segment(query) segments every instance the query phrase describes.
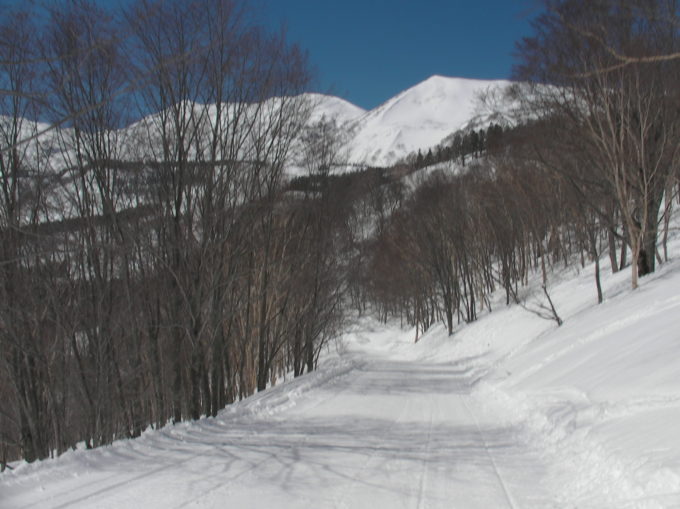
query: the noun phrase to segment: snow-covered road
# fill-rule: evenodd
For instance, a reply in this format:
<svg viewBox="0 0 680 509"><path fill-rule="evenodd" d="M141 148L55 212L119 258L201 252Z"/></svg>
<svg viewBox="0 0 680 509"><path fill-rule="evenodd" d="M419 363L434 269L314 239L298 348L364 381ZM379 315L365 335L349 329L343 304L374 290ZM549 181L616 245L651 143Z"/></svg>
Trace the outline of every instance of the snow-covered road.
<svg viewBox="0 0 680 509"><path fill-rule="evenodd" d="M427 365L404 362L370 359L339 380L319 388L291 414L274 423L264 421L251 443L263 462L232 492L242 507L260 506L253 501L253 493L278 507L396 507L413 508L436 507L524 507L527 497L517 486L536 486L544 469L525 449L516 443L514 430L499 427L480 418L475 412L475 404L468 394L469 373L455 366ZM513 475L516 471L522 471L521 479Z"/></svg>
<svg viewBox="0 0 680 509"><path fill-rule="evenodd" d="M354 508L360 507L383 508L481 508L552 507L549 495L541 491L541 480L547 470L538 457L518 441L516 430L499 426L485 416L469 393L472 373L458 364L426 364L388 359L384 354L348 355L351 364L306 390L299 390L297 381L263 394L243 407L220 417L148 433L140 439L89 452L70 453L58 461L32 468L0 487L3 508L63 507L76 508L190 507L279 508L305 507Z"/></svg>

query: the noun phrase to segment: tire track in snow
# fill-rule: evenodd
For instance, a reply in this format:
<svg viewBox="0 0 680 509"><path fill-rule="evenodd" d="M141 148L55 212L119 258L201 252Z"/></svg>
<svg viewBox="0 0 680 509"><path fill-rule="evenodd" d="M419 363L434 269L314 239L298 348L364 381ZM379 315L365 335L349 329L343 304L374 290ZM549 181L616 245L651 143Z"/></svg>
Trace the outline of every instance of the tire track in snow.
<svg viewBox="0 0 680 509"><path fill-rule="evenodd" d="M398 416L390 425L383 435L383 438L374 446L357 475L358 480L359 479L363 478L363 473L367 471L370 465L378 452L383 450L382 446L386 445L391 436L390 433L402 420L407 414L407 410L410 406L411 402L410 399L406 399L406 404L402 406ZM356 489L354 482L345 488L338 499L335 500L333 504L336 509L344 509L347 507L345 502L349 495Z"/></svg>
<svg viewBox="0 0 680 509"><path fill-rule="evenodd" d="M425 509L425 495L427 490L428 480L428 462L431 452L434 405L432 396L430 394L429 401L429 419L424 457L421 462L421 472L417 505L416 504L417 509Z"/></svg>
<svg viewBox="0 0 680 509"><path fill-rule="evenodd" d="M254 471L267 462L269 458L265 458L235 475L229 478L224 482L216 485L191 498L186 500L175 507L177 509L182 509L197 504L199 500L204 499L216 492L231 487L237 481L247 474ZM350 365L348 370L343 370L337 374L325 380L320 384L312 389L303 392L302 398L309 399L309 393L326 386L332 386L336 385L351 372L361 368L364 364L354 363ZM327 404L349 390L349 385L345 384L338 390L332 392L330 398L323 399L319 398L304 408L303 412L308 412L318 407L323 404ZM299 449L303 448L309 442L309 436L305 436L300 443L294 446Z"/></svg>
<svg viewBox="0 0 680 509"><path fill-rule="evenodd" d="M180 509L195 505L199 506L198 501L206 498L207 497L220 490L228 488L245 475L257 469L268 461L269 457L265 457L260 461L243 470L237 474L229 478L223 483L219 483L212 487L203 491L199 494L192 497L175 506L176 509ZM216 474L215 477L219 475L220 474Z"/></svg>
<svg viewBox="0 0 680 509"><path fill-rule="evenodd" d="M131 476L125 477L115 474L98 481L91 481L79 488L78 491L86 492L77 498L69 500L58 505L52 506L55 509L65 509L71 507L75 504L86 502L97 497L110 493L119 488L135 482L147 482L151 477L168 470L176 468L178 465L185 466L190 462L199 458L201 454L194 454L183 460L165 464L159 467L152 469L141 474L135 474ZM42 504L42 501L31 505L35 506ZM96 485L105 485L97 490ZM95 491L87 492L88 489L95 488ZM68 494L73 493L70 489Z"/></svg>
<svg viewBox="0 0 680 509"><path fill-rule="evenodd" d="M114 454L129 453L131 457L143 458L144 454L141 449L151 447L153 451L175 450L171 444L181 442L189 444L201 437L204 441L202 448L197 452L186 449L184 453L187 457L177 460L160 454L156 457L155 462L167 459L158 466L140 473L134 473L130 475L122 475L115 473L101 479L89 481L76 489L83 494L54 506L53 509L65 509L74 505L96 500L125 486L148 483L153 478L175 469L179 466L185 467L190 463L204 458L208 446L206 440L217 437L223 427L229 425L231 416L227 413L211 422L207 421L207 426L214 428L210 433L203 429L192 429L193 422L188 421L180 424L178 428L172 427L159 430L158 435L148 438L149 442L141 443L133 440L121 451L108 449L109 446L92 451L101 454L113 452ZM308 387L303 383L296 398L309 399L309 394L322 387L336 384L354 370L360 369L363 364L359 362L351 362L350 364L322 375ZM172 506L178 508L187 507L221 489L232 486L245 475L267 462L267 457L199 494ZM289 394L282 394L274 402L270 412L275 413L279 406L278 401L287 398ZM69 487L69 491L54 494L53 499L73 494L73 489ZM344 386L338 391L333 391L331 398L335 398L346 391L348 387ZM307 411L327 402L321 399L312 403ZM246 418L260 418L256 412ZM45 501L32 504L36 507ZM303 444L308 441L308 437L304 437Z"/></svg>
<svg viewBox="0 0 680 509"><path fill-rule="evenodd" d="M504 494L509 507L512 509L519 509L519 506L515 502L498 468L498 466L492 453L488 445L488 443L476 417L470 408L466 400L468 396L459 396L471 419L474 423L478 434L487 456L492 466Z"/></svg>

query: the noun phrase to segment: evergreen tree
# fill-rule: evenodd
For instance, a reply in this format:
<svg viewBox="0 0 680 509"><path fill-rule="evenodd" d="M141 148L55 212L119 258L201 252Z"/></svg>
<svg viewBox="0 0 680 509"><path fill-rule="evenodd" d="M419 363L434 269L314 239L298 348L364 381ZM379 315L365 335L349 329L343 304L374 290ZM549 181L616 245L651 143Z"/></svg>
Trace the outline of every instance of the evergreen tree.
<svg viewBox="0 0 680 509"><path fill-rule="evenodd" d="M429 166L433 164L434 162L434 157L431 149L428 149L428 152L426 156L425 157L424 164L425 166Z"/></svg>
<svg viewBox="0 0 680 509"><path fill-rule="evenodd" d="M416 168L419 169L423 167L424 165L424 159L421 151L419 148L418 153L416 159Z"/></svg>

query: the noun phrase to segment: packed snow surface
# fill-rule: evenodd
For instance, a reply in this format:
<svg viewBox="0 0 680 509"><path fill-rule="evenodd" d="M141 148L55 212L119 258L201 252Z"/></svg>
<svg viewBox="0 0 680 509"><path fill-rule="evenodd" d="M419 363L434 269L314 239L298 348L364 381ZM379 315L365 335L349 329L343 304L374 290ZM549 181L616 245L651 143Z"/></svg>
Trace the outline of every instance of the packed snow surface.
<svg viewBox="0 0 680 509"><path fill-rule="evenodd" d="M639 290L630 291L628 270L604 278L605 303L597 306L591 266L551 274L551 298L565 321L562 328L518 306L506 307L501 299L478 322L460 327L451 338L437 325L414 344L415 333L366 318L357 321L327 354L318 371L281 384L227 408L216 417L145 432L142 437L90 451L71 451L56 459L30 464L18 463L0 476L0 508L174 508L187 507L226 508L454 508L680 508L680 261L671 261L642 281ZM526 308L536 308L540 294L528 295Z"/></svg>

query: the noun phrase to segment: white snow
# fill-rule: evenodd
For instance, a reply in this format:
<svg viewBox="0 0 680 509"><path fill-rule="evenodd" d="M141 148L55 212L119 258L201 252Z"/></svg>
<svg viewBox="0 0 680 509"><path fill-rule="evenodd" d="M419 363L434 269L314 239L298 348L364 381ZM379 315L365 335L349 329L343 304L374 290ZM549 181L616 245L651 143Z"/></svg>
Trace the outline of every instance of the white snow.
<svg viewBox="0 0 680 509"><path fill-rule="evenodd" d="M492 123L506 120L498 118L499 110L510 109L508 105L503 106L491 100L487 105L481 99L483 95L498 96L511 83L503 80L481 80L447 77L435 75L395 96L372 110L366 111L342 99L330 95L305 94L313 109L307 123L310 127L322 119L334 120L345 140L335 172L341 173L365 166L387 167L421 149L423 153L443 142L450 143L450 138L458 130L472 128L485 128ZM286 170L290 176L304 175L306 171L293 161Z"/></svg>
<svg viewBox="0 0 680 509"><path fill-rule="evenodd" d="M551 295L565 322L560 328L518 306L506 307L500 299L478 322L460 327L451 338L438 324L414 344L414 332L366 318L357 321L327 355L317 372L286 382L229 407L217 417L145 432L142 437L91 451L77 450L50 461L14 464L14 470L0 474L0 508L230 507L269 508L441 507L482 508L657 508L680 507L680 260L664 264L656 274L642 279L639 290L629 291L629 271L604 275L605 303L597 306L591 265L582 270L566 269L551 275ZM680 241L675 240L669 252L678 253Z"/></svg>
<svg viewBox="0 0 680 509"><path fill-rule="evenodd" d="M309 93L305 95L311 103L313 108L308 123L313 124L325 118L329 120L334 118L338 126L344 126L356 120L366 113L365 110L345 100L338 97L327 95L313 93Z"/></svg>
<svg viewBox="0 0 680 509"><path fill-rule="evenodd" d="M306 125L311 126L323 119L335 121L346 140L342 153L339 172L350 171L359 166L389 166L420 149L425 153L459 130L467 128L484 128L493 121L499 121L495 116L498 105L486 106L479 101L482 95L493 91L496 96L511 82L500 80L478 80L447 77L435 75L395 96L374 109L367 111L341 98L315 93L307 93L300 97L312 107ZM153 150L158 148L158 130L161 123L159 114L152 114L114 133L120 145L117 149L118 156L127 159L153 158ZM251 147L249 139L252 123L256 117L281 108L280 99L274 98L261 105L243 108L238 104L228 104L222 121L226 126L238 110L242 118L236 132L231 133L239 140L241 156L248 158ZM25 121L25 130L47 131L38 138L41 143L56 149L49 159L55 173L70 166L71 153L58 146L58 133L69 135L69 129L50 129L46 124ZM187 111L194 110L196 128L205 131L215 122L215 105L187 104ZM294 159L295 148L292 152L287 171L290 177L305 174Z"/></svg>
<svg viewBox="0 0 680 509"><path fill-rule="evenodd" d="M550 293L565 323L561 328L519 307L500 307L477 322L463 327L451 338L446 337L443 325L429 332L407 356L414 361L455 363L471 370L475 388L470 392L494 418L494 422L521 431L514 439L530 444L549 468L541 484L551 495L555 507L602 508L643 508L680 507L680 338L680 261L676 260L662 266L655 275L646 277L638 291L630 291L629 270L604 277L605 303L596 306L592 264L576 275L573 269L554 275L557 280ZM537 507L552 507L546 500ZM673 249L677 254L680 243L676 241Z"/></svg>
<svg viewBox="0 0 680 509"><path fill-rule="evenodd" d="M480 124L478 116L483 115L483 108L478 99L480 95L492 89L504 88L510 83L502 80L490 81L447 77L435 75L397 95L359 118L353 126L353 137L349 144L350 158L351 162L379 166L387 166L419 149L426 151L440 143L447 136L471 123Z"/></svg>

